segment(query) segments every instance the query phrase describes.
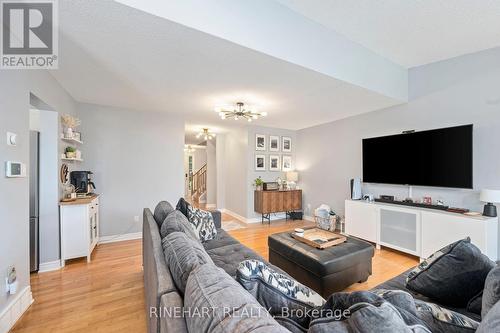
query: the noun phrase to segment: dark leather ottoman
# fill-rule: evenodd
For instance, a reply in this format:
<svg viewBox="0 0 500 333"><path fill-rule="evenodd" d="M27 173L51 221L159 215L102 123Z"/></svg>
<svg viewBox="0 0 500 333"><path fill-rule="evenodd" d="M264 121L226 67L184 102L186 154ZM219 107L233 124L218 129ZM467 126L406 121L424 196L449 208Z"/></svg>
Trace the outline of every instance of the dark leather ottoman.
<svg viewBox="0 0 500 333"><path fill-rule="evenodd" d="M291 237L291 231L270 235L268 239L269 253L269 261L285 271L297 280L318 292L325 298L335 292L343 290L354 283L366 281L372 272L372 258L374 254L374 248L370 243L354 238L348 237L345 243L321 250L303 243Z"/></svg>

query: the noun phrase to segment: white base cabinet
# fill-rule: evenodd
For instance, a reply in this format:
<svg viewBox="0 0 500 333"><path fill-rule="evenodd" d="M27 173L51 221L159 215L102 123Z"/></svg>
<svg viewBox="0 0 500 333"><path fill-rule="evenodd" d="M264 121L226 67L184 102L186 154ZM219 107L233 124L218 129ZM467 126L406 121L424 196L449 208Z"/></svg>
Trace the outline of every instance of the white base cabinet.
<svg viewBox="0 0 500 333"><path fill-rule="evenodd" d="M91 254L97 243L99 232L99 199L97 196L91 199L84 199L71 203L66 204L62 203L60 207L60 216L61 226L60 230L61 248L61 265L64 266L66 260L81 257L87 257L87 261L91 262Z"/></svg>
<svg viewBox="0 0 500 333"><path fill-rule="evenodd" d="M481 251L493 260L500 258L498 243L500 232L498 225L498 218L494 218L479 216L472 216L430 209L364 201L346 200L345 205L345 226L346 234L376 243L377 247L384 246L415 255L422 259L426 258L439 249L453 242L470 236L472 243L478 247Z"/></svg>

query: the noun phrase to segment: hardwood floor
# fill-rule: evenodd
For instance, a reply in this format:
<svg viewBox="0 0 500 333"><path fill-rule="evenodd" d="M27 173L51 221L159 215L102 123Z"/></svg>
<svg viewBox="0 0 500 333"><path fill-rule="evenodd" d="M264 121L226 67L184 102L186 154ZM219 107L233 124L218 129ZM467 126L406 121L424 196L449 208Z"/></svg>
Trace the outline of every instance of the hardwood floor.
<svg viewBox="0 0 500 333"><path fill-rule="evenodd" d="M141 240L129 241L98 245L89 264L83 259L69 262L62 270L31 275L31 285L35 302L15 326L12 332L122 332L146 332L146 319L142 270ZM352 285L348 290L363 290L372 288L380 283L397 275L418 263L417 258L387 249L377 250L373 259L373 274L366 283ZM313 224L307 221L273 221L271 225L258 223L252 224L239 223L246 228L229 231L232 236L268 259L267 238L270 234ZM223 214L223 221L238 221L229 215Z"/></svg>

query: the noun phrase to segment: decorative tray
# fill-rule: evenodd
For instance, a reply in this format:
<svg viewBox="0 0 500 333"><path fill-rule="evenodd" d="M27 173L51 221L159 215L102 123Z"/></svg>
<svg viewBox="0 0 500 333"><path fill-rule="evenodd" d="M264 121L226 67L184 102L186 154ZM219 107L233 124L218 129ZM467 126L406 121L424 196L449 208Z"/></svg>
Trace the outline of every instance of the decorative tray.
<svg viewBox="0 0 500 333"><path fill-rule="evenodd" d="M305 229L303 235L299 235L295 232L291 233L292 238L319 249L323 249L337 245L345 242L347 239L345 236L325 230L318 228L308 228L310 229Z"/></svg>

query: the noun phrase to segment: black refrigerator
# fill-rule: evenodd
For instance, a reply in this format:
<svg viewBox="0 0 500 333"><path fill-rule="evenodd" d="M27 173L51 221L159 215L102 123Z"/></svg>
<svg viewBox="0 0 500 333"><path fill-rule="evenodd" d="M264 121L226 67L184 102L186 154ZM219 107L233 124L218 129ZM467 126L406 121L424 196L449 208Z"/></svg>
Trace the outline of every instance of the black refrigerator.
<svg viewBox="0 0 500 333"><path fill-rule="evenodd" d="M30 152L29 171L29 189L30 193L29 202L29 212L30 220L29 218L30 259L30 272L37 272L39 269L39 149L39 141L40 133L36 131L30 131Z"/></svg>

